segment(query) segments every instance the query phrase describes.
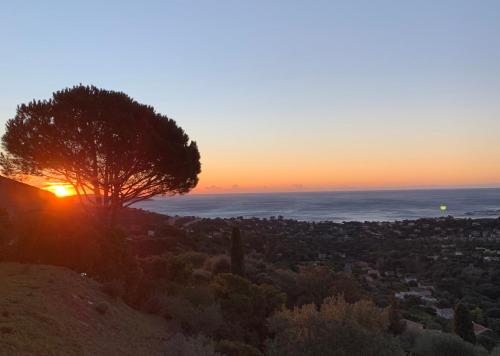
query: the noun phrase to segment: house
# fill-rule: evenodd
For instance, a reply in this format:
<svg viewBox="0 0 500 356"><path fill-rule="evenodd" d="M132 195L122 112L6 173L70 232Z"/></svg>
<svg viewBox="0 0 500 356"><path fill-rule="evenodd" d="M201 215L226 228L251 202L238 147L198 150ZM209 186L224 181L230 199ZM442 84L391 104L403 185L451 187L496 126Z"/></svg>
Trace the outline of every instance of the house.
<svg viewBox="0 0 500 356"><path fill-rule="evenodd" d="M451 308L442 308L434 307L435 312L436 310L436 315L447 320L452 320L454 317L454 310Z"/></svg>
<svg viewBox="0 0 500 356"><path fill-rule="evenodd" d="M473 326L474 334L477 336L484 333L492 330L480 324L473 322Z"/></svg>
<svg viewBox="0 0 500 356"><path fill-rule="evenodd" d="M381 276L379 271L375 269L371 268L368 268L368 270L366 272L367 275L372 278L379 279Z"/></svg>
<svg viewBox="0 0 500 356"><path fill-rule="evenodd" d="M318 260L323 261L327 260L328 258L329 260L329 255L328 255L325 253L318 253Z"/></svg>
<svg viewBox="0 0 500 356"><path fill-rule="evenodd" d="M422 289L427 290L433 291L435 290L434 286L430 285L426 285L421 283L418 283L418 287Z"/></svg>
<svg viewBox="0 0 500 356"><path fill-rule="evenodd" d="M431 297L421 297L421 300L427 303L428 304L436 304L438 302L437 298Z"/></svg>
<svg viewBox="0 0 500 356"><path fill-rule="evenodd" d="M414 290L410 291L404 292L398 292L394 294L395 298L400 299L398 300L403 300L407 297L418 297L423 299L421 300L428 299L434 299L436 298L432 298L432 292L428 290L422 290L420 291Z"/></svg>
<svg viewBox="0 0 500 356"><path fill-rule="evenodd" d="M352 264L350 263L346 263L344 266L343 271L346 273L351 274L352 272Z"/></svg>
<svg viewBox="0 0 500 356"><path fill-rule="evenodd" d="M363 271L364 271L370 268L369 264L367 262L363 261L359 261L354 264L356 268L358 268Z"/></svg>
<svg viewBox="0 0 500 356"><path fill-rule="evenodd" d="M405 277L404 280L405 283L415 282L415 283L417 282L417 278L413 276L407 276L409 277Z"/></svg>

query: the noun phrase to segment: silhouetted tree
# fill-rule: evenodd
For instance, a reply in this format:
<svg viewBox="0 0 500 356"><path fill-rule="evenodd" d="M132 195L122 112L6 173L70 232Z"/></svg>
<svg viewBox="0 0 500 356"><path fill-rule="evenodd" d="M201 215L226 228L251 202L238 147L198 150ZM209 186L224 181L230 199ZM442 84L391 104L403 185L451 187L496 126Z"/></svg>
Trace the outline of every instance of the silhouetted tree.
<svg viewBox="0 0 500 356"><path fill-rule="evenodd" d="M234 227L232 231L231 242L231 273L239 275L244 277L244 256L243 245L241 237L240 228Z"/></svg>
<svg viewBox="0 0 500 356"><path fill-rule="evenodd" d="M186 193L197 185L200 168L198 147L173 120L156 112L152 107L138 103L124 93L100 89L93 86L79 86L55 92L50 100L37 100L18 106L16 116L8 121L2 141L5 151L0 160L4 173L36 175L69 183L73 186L82 203L112 212L111 217L119 209L157 195L170 195Z"/></svg>
<svg viewBox="0 0 500 356"><path fill-rule="evenodd" d="M454 332L464 340L474 344L476 343L476 339L473 328L472 318L470 313L468 309L465 305L459 303L455 306L454 315Z"/></svg>

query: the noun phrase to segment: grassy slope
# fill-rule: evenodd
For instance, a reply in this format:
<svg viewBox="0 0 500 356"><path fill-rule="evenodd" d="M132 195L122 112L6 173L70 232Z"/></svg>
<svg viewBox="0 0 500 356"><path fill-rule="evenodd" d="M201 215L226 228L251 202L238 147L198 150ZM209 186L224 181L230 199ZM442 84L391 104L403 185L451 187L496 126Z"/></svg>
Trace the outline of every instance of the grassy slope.
<svg viewBox="0 0 500 356"><path fill-rule="evenodd" d="M113 300L101 291L98 283L64 268L41 265L27 265L12 263L0 263L0 355L157 355L162 353L168 334L166 322L161 318L141 313L132 309L120 301ZM96 310L95 305L105 301L109 306L108 311L103 315Z"/></svg>

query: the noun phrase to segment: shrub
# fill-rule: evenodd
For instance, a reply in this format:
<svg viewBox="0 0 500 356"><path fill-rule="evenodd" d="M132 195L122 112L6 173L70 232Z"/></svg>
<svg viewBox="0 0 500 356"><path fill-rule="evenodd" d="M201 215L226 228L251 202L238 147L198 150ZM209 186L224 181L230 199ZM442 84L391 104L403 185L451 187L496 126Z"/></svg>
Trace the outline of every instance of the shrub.
<svg viewBox="0 0 500 356"><path fill-rule="evenodd" d="M124 286L123 281L122 281L118 279L110 279L112 280L105 281L102 286L102 290L107 294L113 298L117 298L123 296L124 292Z"/></svg>
<svg viewBox="0 0 500 356"><path fill-rule="evenodd" d="M198 252L194 251L188 251L178 256L181 260L187 264L192 266L192 268L201 268L208 257L209 256L205 253Z"/></svg>
<svg viewBox="0 0 500 356"><path fill-rule="evenodd" d="M214 303L214 294L212 289L208 286L189 286L181 289L178 294L181 297L185 299L195 306L206 306Z"/></svg>
<svg viewBox="0 0 500 356"><path fill-rule="evenodd" d="M95 308L99 313L103 315L108 311L109 307L109 305L108 304L104 302L99 302L101 303L96 304Z"/></svg>
<svg viewBox="0 0 500 356"><path fill-rule="evenodd" d="M144 304L147 299L151 296L153 292L159 289L157 281L152 281L149 277L143 273L142 269L135 269L134 271L127 274L124 282L125 288L125 292L123 298L126 303L137 308L141 308Z"/></svg>
<svg viewBox="0 0 500 356"><path fill-rule="evenodd" d="M211 340L205 337L200 335L192 337L187 337L181 334L176 334L169 340L166 346L165 355L168 356L223 356L216 352L215 352L213 344Z"/></svg>
<svg viewBox="0 0 500 356"><path fill-rule="evenodd" d="M216 351L217 351L226 356L263 356L263 354L257 349L249 345L244 343L226 340L221 340L216 346Z"/></svg>
<svg viewBox="0 0 500 356"><path fill-rule="evenodd" d="M226 329L222 336L227 339L233 340L244 341L254 346L258 346L264 341L268 334L266 319L276 310L284 304L286 300L286 296L273 287L268 285L256 285L245 279L237 275L231 274L219 274L213 281L213 286L216 300L220 303L222 312L227 325Z"/></svg>
<svg viewBox="0 0 500 356"><path fill-rule="evenodd" d="M476 336L476 340L478 344L491 351L498 343L500 341L498 337L493 331L489 330L483 332Z"/></svg>
<svg viewBox="0 0 500 356"><path fill-rule="evenodd" d="M184 284L190 279L192 271L192 267L181 257L168 254L157 256L152 256L141 260L140 262L145 274L154 280L163 279Z"/></svg>
<svg viewBox="0 0 500 356"><path fill-rule="evenodd" d="M196 284L198 284L210 282L210 281L212 277L212 273L209 271L202 269L195 269L192 274L193 279Z"/></svg>
<svg viewBox="0 0 500 356"><path fill-rule="evenodd" d="M213 256L207 259L204 264L204 268L211 272L215 275L222 273L229 273L231 269L231 266L229 257L225 255L219 255L217 256Z"/></svg>
<svg viewBox="0 0 500 356"><path fill-rule="evenodd" d="M500 356L500 346L495 347L492 351L491 350L490 356Z"/></svg>
<svg viewBox="0 0 500 356"><path fill-rule="evenodd" d="M483 348L477 347L461 339L459 336L447 333L424 332L416 338L413 350L416 354L423 356L476 356L487 355L487 352Z"/></svg>
<svg viewBox="0 0 500 356"><path fill-rule="evenodd" d="M177 297L166 297L164 303L164 316L177 322L178 322L184 331L189 334L196 334L200 333L212 337L221 326L223 322L222 314L219 305L215 304L211 304L207 306L195 306L185 299Z"/></svg>
<svg viewBox="0 0 500 356"><path fill-rule="evenodd" d="M269 277L266 272L267 266L261 259L257 259L249 256L249 257L245 256L245 277L250 280L254 283L258 283L262 279L268 279L267 283L270 283Z"/></svg>
<svg viewBox="0 0 500 356"><path fill-rule="evenodd" d="M128 273L133 273L137 268L136 260L132 255L128 244L127 243L125 234L122 230L116 229L109 229L104 231L99 238L99 256L96 265L96 271L100 279L106 280L117 279L124 279Z"/></svg>
<svg viewBox="0 0 500 356"><path fill-rule="evenodd" d="M166 311L166 301L164 296L158 295L155 294L150 296L146 299L142 308L145 312L153 314L160 315L164 316Z"/></svg>
<svg viewBox="0 0 500 356"><path fill-rule="evenodd" d="M267 342L267 354L271 356L312 356L316 355L333 356L361 355L366 356L397 355L403 355L403 351L393 338L384 333L389 324L387 312L379 309L372 302L362 301L352 304L347 303L342 297L326 298L319 311L314 303L290 310L286 309L277 313L269 319L270 331L275 333L275 338Z"/></svg>
<svg viewBox="0 0 500 356"><path fill-rule="evenodd" d="M500 319L494 318L487 318L487 323L488 327L492 329L497 335L500 334Z"/></svg>
<svg viewBox="0 0 500 356"><path fill-rule="evenodd" d="M292 307L296 302L301 293L298 287L298 274L288 269L276 269L271 272L270 277L273 285L287 295L287 306Z"/></svg>
<svg viewBox="0 0 500 356"><path fill-rule="evenodd" d="M500 309L498 308L490 308L492 309L488 309L486 315L487 313L487 317L492 318L500 318Z"/></svg>
<svg viewBox="0 0 500 356"><path fill-rule="evenodd" d="M289 270L276 270L271 276L274 285L287 294L289 307L296 305L300 306L305 304L314 303L319 307L325 298L329 296L342 294L348 302L354 302L362 298L362 289L358 282L350 276L344 273L335 273L330 268L322 266L310 267L301 268L298 274Z"/></svg>

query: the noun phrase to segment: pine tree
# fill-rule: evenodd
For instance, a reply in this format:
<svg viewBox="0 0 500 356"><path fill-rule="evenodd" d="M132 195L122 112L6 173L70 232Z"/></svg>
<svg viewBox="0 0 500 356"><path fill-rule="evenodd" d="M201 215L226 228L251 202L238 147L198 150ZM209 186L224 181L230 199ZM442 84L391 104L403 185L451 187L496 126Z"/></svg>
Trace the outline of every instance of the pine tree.
<svg viewBox="0 0 500 356"><path fill-rule="evenodd" d="M243 245L241 237L240 229L236 227L232 229L231 244L231 273L242 276L244 276L244 256Z"/></svg>
<svg viewBox="0 0 500 356"><path fill-rule="evenodd" d="M466 306L460 303L455 306L454 315L454 332L464 340L474 344L476 343L476 339L473 328L472 318L470 312Z"/></svg>

